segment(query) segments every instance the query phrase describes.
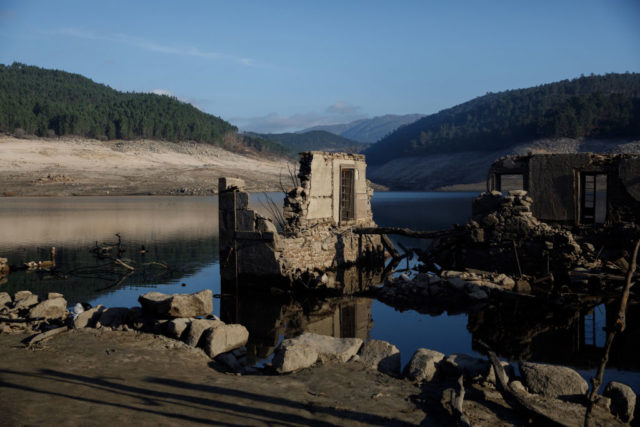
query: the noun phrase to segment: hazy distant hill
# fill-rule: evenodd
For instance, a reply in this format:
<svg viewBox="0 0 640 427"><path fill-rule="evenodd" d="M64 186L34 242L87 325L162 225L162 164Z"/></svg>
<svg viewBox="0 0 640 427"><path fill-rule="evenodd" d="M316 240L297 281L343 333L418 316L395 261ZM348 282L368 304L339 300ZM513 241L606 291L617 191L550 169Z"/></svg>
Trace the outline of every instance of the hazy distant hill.
<svg viewBox="0 0 640 427"><path fill-rule="evenodd" d="M293 154L304 151L310 151L314 150L321 151L331 151L360 152L369 147L371 144L362 143L345 138L326 131L315 130L302 133L261 134L251 133L247 133L248 136L257 137L277 143L287 148Z"/></svg>
<svg viewBox="0 0 640 427"><path fill-rule="evenodd" d="M72 135L98 139L158 139L172 141L193 141L218 145L233 151L244 151L250 148L259 151L285 152L284 148L267 140L238 138L236 127L218 117L202 112L190 104L182 102L173 97L148 93L123 93L77 74L14 63L10 66L0 65L0 131L16 135L27 134L42 136L53 136Z"/></svg>
<svg viewBox="0 0 640 427"><path fill-rule="evenodd" d="M584 77L528 88L488 94L459 105L425 117L411 124L400 128L365 151L369 163L382 164L396 158L471 151L494 151L504 149L528 141L545 138L631 138L640 136L640 74L630 73Z"/></svg>
<svg viewBox="0 0 640 427"><path fill-rule="evenodd" d="M374 143L400 127L416 121L425 116L420 114L397 115L389 114L388 115L380 116L369 119L364 119L344 124L328 125L317 126L299 131L298 133L308 132L314 130L322 130L354 140L365 143Z"/></svg>

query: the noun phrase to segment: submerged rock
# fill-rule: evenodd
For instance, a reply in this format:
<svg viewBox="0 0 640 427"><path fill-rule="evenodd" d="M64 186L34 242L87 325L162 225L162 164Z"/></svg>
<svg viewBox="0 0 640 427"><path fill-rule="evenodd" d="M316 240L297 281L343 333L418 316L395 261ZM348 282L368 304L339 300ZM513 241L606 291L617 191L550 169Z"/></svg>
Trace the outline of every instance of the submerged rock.
<svg viewBox="0 0 640 427"><path fill-rule="evenodd" d="M400 352L396 346L381 340L370 340L365 342L359 354L360 356L359 361L369 368L378 370L381 372L396 375L400 375L401 365L401 357Z"/></svg>
<svg viewBox="0 0 640 427"><path fill-rule="evenodd" d="M412 380L420 382L428 382L434 379L439 363L444 359L445 355L442 353L432 350L424 348L419 348L414 354L404 370L405 376Z"/></svg>
<svg viewBox="0 0 640 427"><path fill-rule="evenodd" d="M138 299L146 315L151 315L177 317L193 317L211 315L213 310L212 293L210 289L191 294L177 294L169 295L158 292L151 292L141 295Z"/></svg>
<svg viewBox="0 0 640 427"><path fill-rule="evenodd" d="M620 418L621 421L626 422L632 422L636 405L636 395L631 387L622 383L613 381L608 383L603 392L603 396L607 397L611 399L610 408L612 414Z"/></svg>
<svg viewBox="0 0 640 427"><path fill-rule="evenodd" d="M531 393L535 393L554 398L562 396L579 395L584 395L588 390L588 384L580 374L574 370L568 367L526 362L519 364L520 372L524 384Z"/></svg>

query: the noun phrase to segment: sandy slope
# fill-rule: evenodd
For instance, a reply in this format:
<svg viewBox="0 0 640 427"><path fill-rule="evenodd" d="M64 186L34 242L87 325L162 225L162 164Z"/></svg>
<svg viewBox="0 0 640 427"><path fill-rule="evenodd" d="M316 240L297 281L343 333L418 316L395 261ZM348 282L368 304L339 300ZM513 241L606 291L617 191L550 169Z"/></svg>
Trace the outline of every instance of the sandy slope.
<svg viewBox="0 0 640 427"><path fill-rule="evenodd" d="M528 153L568 153L585 152L608 153L640 153L640 141L600 140L585 140L562 139L558 140L540 140L519 145L506 150L490 152L464 152L449 154L438 154L426 156L418 156L394 159L382 165L376 166L369 165L368 178L396 190L419 190L484 191L489 168L494 161L502 156L513 155L524 155Z"/></svg>
<svg viewBox="0 0 640 427"><path fill-rule="evenodd" d="M288 175L285 161L281 159L236 154L214 146L186 142L178 143L145 140L139 141L101 141L70 137L58 139L19 139L8 136L0 136L0 195L58 195L191 194L211 194L212 190L217 189L217 179L221 176L232 176L245 178L249 189L258 191L278 188L279 177Z"/></svg>

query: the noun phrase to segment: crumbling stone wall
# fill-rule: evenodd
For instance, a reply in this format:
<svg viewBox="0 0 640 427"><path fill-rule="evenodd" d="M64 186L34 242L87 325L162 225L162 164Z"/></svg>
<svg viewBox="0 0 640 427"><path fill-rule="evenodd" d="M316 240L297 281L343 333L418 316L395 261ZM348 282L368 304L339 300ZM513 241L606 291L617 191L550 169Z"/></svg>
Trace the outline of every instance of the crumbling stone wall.
<svg viewBox="0 0 640 427"><path fill-rule="evenodd" d="M640 156L623 154L613 155L605 155L589 153L578 153L576 154L541 154L501 158L491 166L487 183L488 191L500 190L500 176L507 174L518 174L523 176L523 190L526 190L533 201L532 211L535 217L543 221L571 224L580 224L581 174L586 173L605 174L607 178L607 222L637 222L640 210Z"/></svg>
<svg viewBox="0 0 640 427"><path fill-rule="evenodd" d="M337 226L357 225L369 227L374 226L370 202L373 192L366 178L366 163L363 155L355 154L312 151L301 153L299 174L300 186L290 190L285 199L284 214L287 224L285 232L289 234L296 234L301 230L320 225ZM345 221L340 219L340 188L341 170L344 168L354 169L355 175L354 220Z"/></svg>
<svg viewBox="0 0 640 427"><path fill-rule="evenodd" d="M221 272L223 279L232 279L237 276L298 279L304 277L308 280L321 277L326 270L333 270L365 260L383 263L384 249L379 236L354 234L353 226L374 227L370 203L372 192L366 180L364 156L341 153L302 152L300 172L300 186L289 191L285 199L284 215L287 222L283 233L278 233L271 221L260 216L249 208L249 194L243 191L245 183L240 179L220 178L219 188L220 194L219 208ZM354 219L347 221L340 221L340 172L345 167L355 170L354 195ZM310 280L318 286L343 288L346 284L330 281Z"/></svg>

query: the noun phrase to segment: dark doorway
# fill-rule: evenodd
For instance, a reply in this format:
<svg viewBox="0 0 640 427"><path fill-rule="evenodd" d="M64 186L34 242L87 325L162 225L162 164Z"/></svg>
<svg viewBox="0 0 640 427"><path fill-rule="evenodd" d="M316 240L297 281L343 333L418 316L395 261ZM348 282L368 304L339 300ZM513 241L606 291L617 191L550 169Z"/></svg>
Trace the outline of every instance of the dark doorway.
<svg viewBox="0 0 640 427"><path fill-rule="evenodd" d="M607 174L586 173L581 174L581 224L600 224L605 222L607 214L606 210L607 202Z"/></svg>
<svg viewBox="0 0 640 427"><path fill-rule="evenodd" d="M354 220L354 204L355 170L352 169L345 168L341 170L340 204L340 220L345 221Z"/></svg>

